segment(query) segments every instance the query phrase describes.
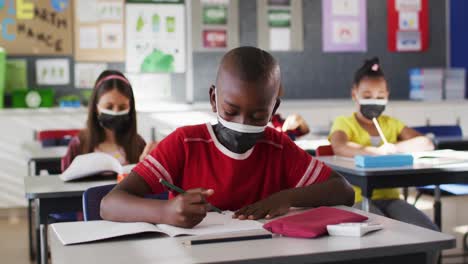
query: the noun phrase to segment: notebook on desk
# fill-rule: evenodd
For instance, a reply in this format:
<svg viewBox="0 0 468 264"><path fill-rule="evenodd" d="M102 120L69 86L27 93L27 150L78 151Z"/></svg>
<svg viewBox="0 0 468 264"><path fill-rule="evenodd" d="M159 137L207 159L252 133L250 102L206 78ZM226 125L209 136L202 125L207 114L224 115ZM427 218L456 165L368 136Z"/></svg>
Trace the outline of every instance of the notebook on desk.
<svg viewBox="0 0 468 264"><path fill-rule="evenodd" d="M209 212L203 221L198 225L190 229L177 227L164 224L155 224L139 222L135 223L125 223L105 221L72 222L51 224L51 227L63 245L70 245L97 241L124 236L145 233L161 233L173 237L186 235L191 236L181 240L183 244L196 244L218 242L225 242L231 239L241 240L272 237L271 233L264 230L260 222L249 220L240 220L232 218L233 212L227 211L223 215L215 212Z"/></svg>
<svg viewBox="0 0 468 264"><path fill-rule="evenodd" d="M116 178L116 175L123 174L129 174L136 164L133 164L122 166L118 160L112 156L108 154L99 152L95 152L76 156L70 165L60 176L61 179L66 182L73 181L89 177L95 177L99 176L108 178L111 177Z"/></svg>
<svg viewBox="0 0 468 264"><path fill-rule="evenodd" d="M419 164L438 165L444 165L455 164L468 163L468 152L463 151L445 150L435 150L437 151L419 152L412 154L415 160L415 163Z"/></svg>

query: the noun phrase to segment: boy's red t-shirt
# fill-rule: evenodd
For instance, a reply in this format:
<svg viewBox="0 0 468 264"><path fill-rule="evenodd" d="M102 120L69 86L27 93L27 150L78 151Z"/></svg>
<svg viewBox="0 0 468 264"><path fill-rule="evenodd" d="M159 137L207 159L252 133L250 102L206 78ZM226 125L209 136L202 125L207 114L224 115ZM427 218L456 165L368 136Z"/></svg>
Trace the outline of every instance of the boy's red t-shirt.
<svg viewBox="0 0 468 264"><path fill-rule="evenodd" d="M211 123L179 128L159 143L157 147L141 162L134 168L134 172L141 176L151 188L154 193L162 193L165 189L158 179L164 179L186 190L196 188L209 188L214 190L214 194L207 199L215 206L224 210L236 210L265 198L272 194L285 189L306 186L326 181L331 173L331 169L323 163L315 159L299 147L284 134L270 127L266 128L264 138L256 143L254 147L245 153L237 154L228 150L216 139Z"/></svg>

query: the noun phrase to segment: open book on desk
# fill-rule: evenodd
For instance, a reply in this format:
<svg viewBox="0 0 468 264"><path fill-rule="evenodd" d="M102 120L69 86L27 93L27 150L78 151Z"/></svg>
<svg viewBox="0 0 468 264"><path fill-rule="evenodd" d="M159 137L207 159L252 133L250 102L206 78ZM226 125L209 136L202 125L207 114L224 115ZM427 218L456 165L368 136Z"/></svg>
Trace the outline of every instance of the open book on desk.
<svg viewBox="0 0 468 264"><path fill-rule="evenodd" d="M224 215L214 212L209 212L203 221L198 225L193 228L187 229L164 224L153 224L140 222L132 223L125 223L105 221L72 222L51 224L51 227L63 245L69 245L96 241L123 236L152 232L165 234L171 237L186 235L191 236L181 240L183 244L198 244L253 239L268 238L272 237L271 233L263 229L262 223L251 220L240 220L232 218L233 212L227 210Z"/></svg>
<svg viewBox="0 0 468 264"><path fill-rule="evenodd" d="M110 155L105 153L95 152L94 153L90 153L76 156L70 165L59 177L64 181L69 181L81 179L87 177L99 175L111 175L126 174L130 173L135 166L135 164L122 166L118 160Z"/></svg>
<svg viewBox="0 0 468 264"><path fill-rule="evenodd" d="M444 165L455 164L468 163L468 152L463 151L445 150L434 150L436 151L418 152L412 154L415 160L415 163L419 164L438 165Z"/></svg>

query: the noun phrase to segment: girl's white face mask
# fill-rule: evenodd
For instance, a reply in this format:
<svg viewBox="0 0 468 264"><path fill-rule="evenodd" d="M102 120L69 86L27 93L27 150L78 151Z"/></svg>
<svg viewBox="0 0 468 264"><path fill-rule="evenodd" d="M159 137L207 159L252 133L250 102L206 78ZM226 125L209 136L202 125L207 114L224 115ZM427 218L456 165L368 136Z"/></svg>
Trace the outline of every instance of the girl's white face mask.
<svg viewBox="0 0 468 264"><path fill-rule="evenodd" d="M221 108L220 107L218 103L217 88L215 88L215 95L217 114L218 122L225 127L234 131L241 133L262 133L266 129L267 125L263 126L256 126L237 123L228 121L222 118L219 113Z"/></svg>

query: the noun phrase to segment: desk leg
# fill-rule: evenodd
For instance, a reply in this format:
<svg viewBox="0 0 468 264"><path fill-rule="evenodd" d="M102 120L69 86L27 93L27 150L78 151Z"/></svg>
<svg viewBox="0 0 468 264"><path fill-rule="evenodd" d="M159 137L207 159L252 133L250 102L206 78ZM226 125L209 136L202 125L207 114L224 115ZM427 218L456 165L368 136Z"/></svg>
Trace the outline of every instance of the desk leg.
<svg viewBox="0 0 468 264"><path fill-rule="evenodd" d="M47 264L48 262L48 252L47 237L46 233L47 227L47 225L43 224L40 225L40 229L41 239L40 237L41 243L41 264Z"/></svg>
<svg viewBox="0 0 468 264"><path fill-rule="evenodd" d="M35 257L34 247L33 242L33 223L32 206L33 200L29 199L28 200L28 229L29 247L29 256L31 261L33 261Z"/></svg>
<svg viewBox="0 0 468 264"><path fill-rule="evenodd" d="M34 176L36 175L35 171L36 169L36 165L34 161L33 160L29 160L28 163L28 176Z"/></svg>
<svg viewBox="0 0 468 264"><path fill-rule="evenodd" d="M46 208L42 208L41 201L40 199L36 199L36 213L38 221L36 223L36 235L37 233L36 242L36 258L37 264L47 264L48 260L48 252L47 239L46 235L47 229L48 212Z"/></svg>
<svg viewBox="0 0 468 264"><path fill-rule="evenodd" d="M362 210L366 212L370 212L370 199L364 196L362 196Z"/></svg>
<svg viewBox="0 0 468 264"><path fill-rule="evenodd" d="M36 242L35 244L36 248L36 262L37 264L41 264L41 250L40 231L40 206L38 198L33 201L34 202L35 212L35 218L36 218L35 222L34 231L36 234L35 238Z"/></svg>
<svg viewBox="0 0 468 264"><path fill-rule="evenodd" d="M440 186L438 185L436 185L434 191L434 221L435 223L439 228L442 232L442 228L441 209L441 195Z"/></svg>

